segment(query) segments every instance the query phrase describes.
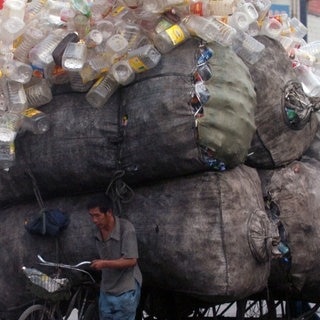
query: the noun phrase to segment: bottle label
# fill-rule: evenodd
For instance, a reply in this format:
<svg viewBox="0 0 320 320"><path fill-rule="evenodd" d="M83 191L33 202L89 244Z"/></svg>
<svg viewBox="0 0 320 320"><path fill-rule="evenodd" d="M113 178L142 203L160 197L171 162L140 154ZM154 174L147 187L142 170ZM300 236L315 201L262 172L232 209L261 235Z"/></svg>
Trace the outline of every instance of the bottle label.
<svg viewBox="0 0 320 320"><path fill-rule="evenodd" d="M21 113L25 116L29 118L31 118L42 113L41 111L34 108L29 108L25 110Z"/></svg>
<svg viewBox="0 0 320 320"><path fill-rule="evenodd" d="M125 11L125 6L120 6L116 7L112 12L111 15L115 17L119 15L124 9Z"/></svg>
<svg viewBox="0 0 320 320"><path fill-rule="evenodd" d="M155 28L155 32L158 33L159 33L171 27L172 25L173 24L169 21L165 19L161 19L158 23L156 27Z"/></svg>
<svg viewBox="0 0 320 320"><path fill-rule="evenodd" d="M203 6L202 2L198 2L190 4L190 13L194 14L195 15L203 16Z"/></svg>
<svg viewBox="0 0 320 320"><path fill-rule="evenodd" d="M179 25L176 24L165 30L168 35L170 38L173 44L173 45L177 45L181 43L185 40L185 35L182 29Z"/></svg>
<svg viewBox="0 0 320 320"><path fill-rule="evenodd" d="M143 72L147 70L148 70L148 68L139 58L135 56L135 57L130 58L128 61L133 70L138 73Z"/></svg>
<svg viewBox="0 0 320 320"><path fill-rule="evenodd" d="M97 79L95 83L93 84L92 89L93 89L99 86L102 81L104 80L104 76L101 76L101 77Z"/></svg>

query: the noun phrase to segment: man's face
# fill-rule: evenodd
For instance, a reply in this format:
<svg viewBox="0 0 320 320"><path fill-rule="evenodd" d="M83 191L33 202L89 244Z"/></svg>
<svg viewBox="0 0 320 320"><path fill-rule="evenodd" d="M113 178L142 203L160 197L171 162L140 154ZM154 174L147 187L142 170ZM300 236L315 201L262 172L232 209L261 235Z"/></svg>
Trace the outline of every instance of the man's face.
<svg viewBox="0 0 320 320"><path fill-rule="evenodd" d="M106 213L101 212L99 207L95 207L97 208L93 208L89 209L89 215L90 215L93 222L99 229L103 228L108 222L110 215L109 211Z"/></svg>

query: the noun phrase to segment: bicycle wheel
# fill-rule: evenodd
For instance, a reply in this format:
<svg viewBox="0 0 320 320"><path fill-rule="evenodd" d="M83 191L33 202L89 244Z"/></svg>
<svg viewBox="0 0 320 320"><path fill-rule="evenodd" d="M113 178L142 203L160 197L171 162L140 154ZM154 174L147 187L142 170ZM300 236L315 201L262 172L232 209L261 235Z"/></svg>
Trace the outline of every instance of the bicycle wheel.
<svg viewBox="0 0 320 320"><path fill-rule="evenodd" d="M35 305L33 305L27 308L20 316L18 320L55 320L46 306L39 304Z"/></svg>
<svg viewBox="0 0 320 320"><path fill-rule="evenodd" d="M99 315L98 304L95 302L93 302L89 304L83 316L83 320L99 320Z"/></svg>

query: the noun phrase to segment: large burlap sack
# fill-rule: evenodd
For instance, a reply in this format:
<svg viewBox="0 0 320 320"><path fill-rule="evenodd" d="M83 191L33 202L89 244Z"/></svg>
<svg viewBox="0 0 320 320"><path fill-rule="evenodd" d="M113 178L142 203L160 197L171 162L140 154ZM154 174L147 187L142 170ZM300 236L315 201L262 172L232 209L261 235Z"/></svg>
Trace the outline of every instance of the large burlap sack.
<svg viewBox="0 0 320 320"><path fill-rule="evenodd" d="M155 68L138 76L134 83L117 91L102 109L97 109L89 105L83 94L70 92L68 87L54 88L54 99L40 109L50 117L52 128L43 135L34 135L28 132L16 137L16 162L9 172L1 171L0 176L0 206L33 198L32 181L26 173L30 168L44 198L61 195L83 193L106 189L117 170L124 170L126 174L124 180L133 185L162 177L173 177L207 170L211 168L200 149L199 145L215 150L214 158L222 160L228 168L244 162L254 130L255 91L247 68L243 63L230 49L213 45L214 55L210 64L213 70L213 77L206 84L212 96L205 108L205 116L198 120L198 129L189 103L193 86L193 76L196 64L195 55L198 51L199 42L193 39L168 54L164 55L159 65ZM127 123L123 121L124 117L128 118Z"/></svg>
<svg viewBox="0 0 320 320"><path fill-rule="evenodd" d="M252 78L254 82L257 95L257 107L255 115L255 121L257 128L256 132L254 136L246 163L257 168L275 168L289 163L300 158L310 145L317 131L318 122L314 113L312 113L309 122L299 130L295 130L288 126L285 120L283 112L285 88L289 81L297 81L292 65L287 53L279 42L264 36L259 36L256 38L266 46L259 61L252 65L248 65Z"/></svg>
<svg viewBox="0 0 320 320"><path fill-rule="evenodd" d="M52 276L56 272L55 268L49 267L44 267L38 264L37 254L50 261L74 264L86 260L91 260L97 257L92 231L92 224L91 219L86 211L86 201L87 197L75 197L73 198L61 198L48 201L49 208L58 208L69 216L70 222L67 228L61 233L59 237L43 236L30 234L25 228L25 222L32 220L35 216L39 215L39 208L36 202L18 205L0 211L2 225L0 239L1 244L0 251L1 262L0 283L1 292L0 297L0 319L16 320L28 303L31 303L36 296L29 289L25 276L22 271L23 266L36 268Z"/></svg>
<svg viewBox="0 0 320 320"><path fill-rule="evenodd" d="M221 173L210 172L163 181L139 188L135 193L135 197L124 209L125 215L134 223L137 231L141 256L140 262L144 275L145 284L155 286L159 288L185 293L213 303L236 300L248 296L265 288L269 274L269 266L271 238L269 221L264 210L259 178L255 170L245 166L240 165L234 169Z"/></svg>
<svg viewBox="0 0 320 320"><path fill-rule="evenodd" d="M88 105L82 94L69 92L55 95L53 100L40 109L50 117L51 127L49 131L41 135L35 135L28 132L18 135L15 141L16 157L15 163L8 172L0 171L0 201L1 205L17 203L34 197L32 180L27 173L30 169L44 198L51 195L75 194L104 187L108 184L116 168L118 152L119 132L117 119L119 100L119 95L115 94L109 101L105 108L96 109Z"/></svg>
<svg viewBox="0 0 320 320"><path fill-rule="evenodd" d="M286 296L293 299L311 301L319 301L320 258L319 254L320 224L319 226L320 198L320 183L318 177L320 173L320 162L314 159L310 159L302 162L296 161L285 167L280 169L268 170L260 170L259 173L261 177L264 194L270 196L279 209L279 218L284 227L287 240L287 244L291 253L291 264L280 259L273 260L271 267L271 273L269 281L269 287L274 296Z"/></svg>
<svg viewBox="0 0 320 320"><path fill-rule="evenodd" d="M269 273L270 246L269 221L264 210L259 178L256 170L242 165L232 170L222 173L208 172L155 184L135 189L135 193L131 202L125 205L120 213L132 221L136 228L139 246L140 262L145 284L185 293L215 303L241 298L261 290L266 286ZM28 302L32 297L25 291L25 280L21 270L22 266L41 268L37 263L36 255L41 254L46 260L74 264L84 260L91 260L97 257L93 235L94 227L86 209L86 205L89 195L69 198L65 197L49 200L47 204L51 208L58 208L69 215L70 224L61 234L58 239L59 246L57 248L55 238L29 234L24 227L25 220L30 220L38 210L37 203L18 205L1 210L2 225L0 255L1 263L0 282L0 312L12 314L7 310ZM50 268L41 267L43 271L50 272ZM18 319L12 316L7 319Z"/></svg>
<svg viewBox="0 0 320 320"><path fill-rule="evenodd" d="M160 64L155 68L138 76L135 83L122 89L123 102L123 114L128 114L128 124L121 152L122 156L121 163L129 172L147 179L154 177L170 177L198 171L202 168L205 154L200 152L199 145L212 150L212 158L224 162L227 168L231 168L245 161L255 128L254 121L254 112L256 104L256 96L248 69L230 48L221 46L215 43L210 46L214 53L209 63L214 76L204 83L210 94L210 99L204 106L204 116L195 120L190 104L191 94L194 90L193 75L196 68L196 59L199 54L199 42L193 38L167 55L163 56Z"/></svg>

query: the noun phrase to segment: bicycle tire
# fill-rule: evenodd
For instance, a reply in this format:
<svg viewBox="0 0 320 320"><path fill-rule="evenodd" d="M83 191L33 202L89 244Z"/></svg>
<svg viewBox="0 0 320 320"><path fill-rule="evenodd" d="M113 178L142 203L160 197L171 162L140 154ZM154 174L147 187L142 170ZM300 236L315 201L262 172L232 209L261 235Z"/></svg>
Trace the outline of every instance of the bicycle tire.
<svg viewBox="0 0 320 320"><path fill-rule="evenodd" d="M98 306L97 302L91 302L86 309L85 314L84 312L83 319L81 320L99 320L99 315Z"/></svg>
<svg viewBox="0 0 320 320"><path fill-rule="evenodd" d="M25 310L20 316L18 319L19 320L55 320L53 316L50 313L49 309L45 306L40 304L35 304L37 305L32 305Z"/></svg>

